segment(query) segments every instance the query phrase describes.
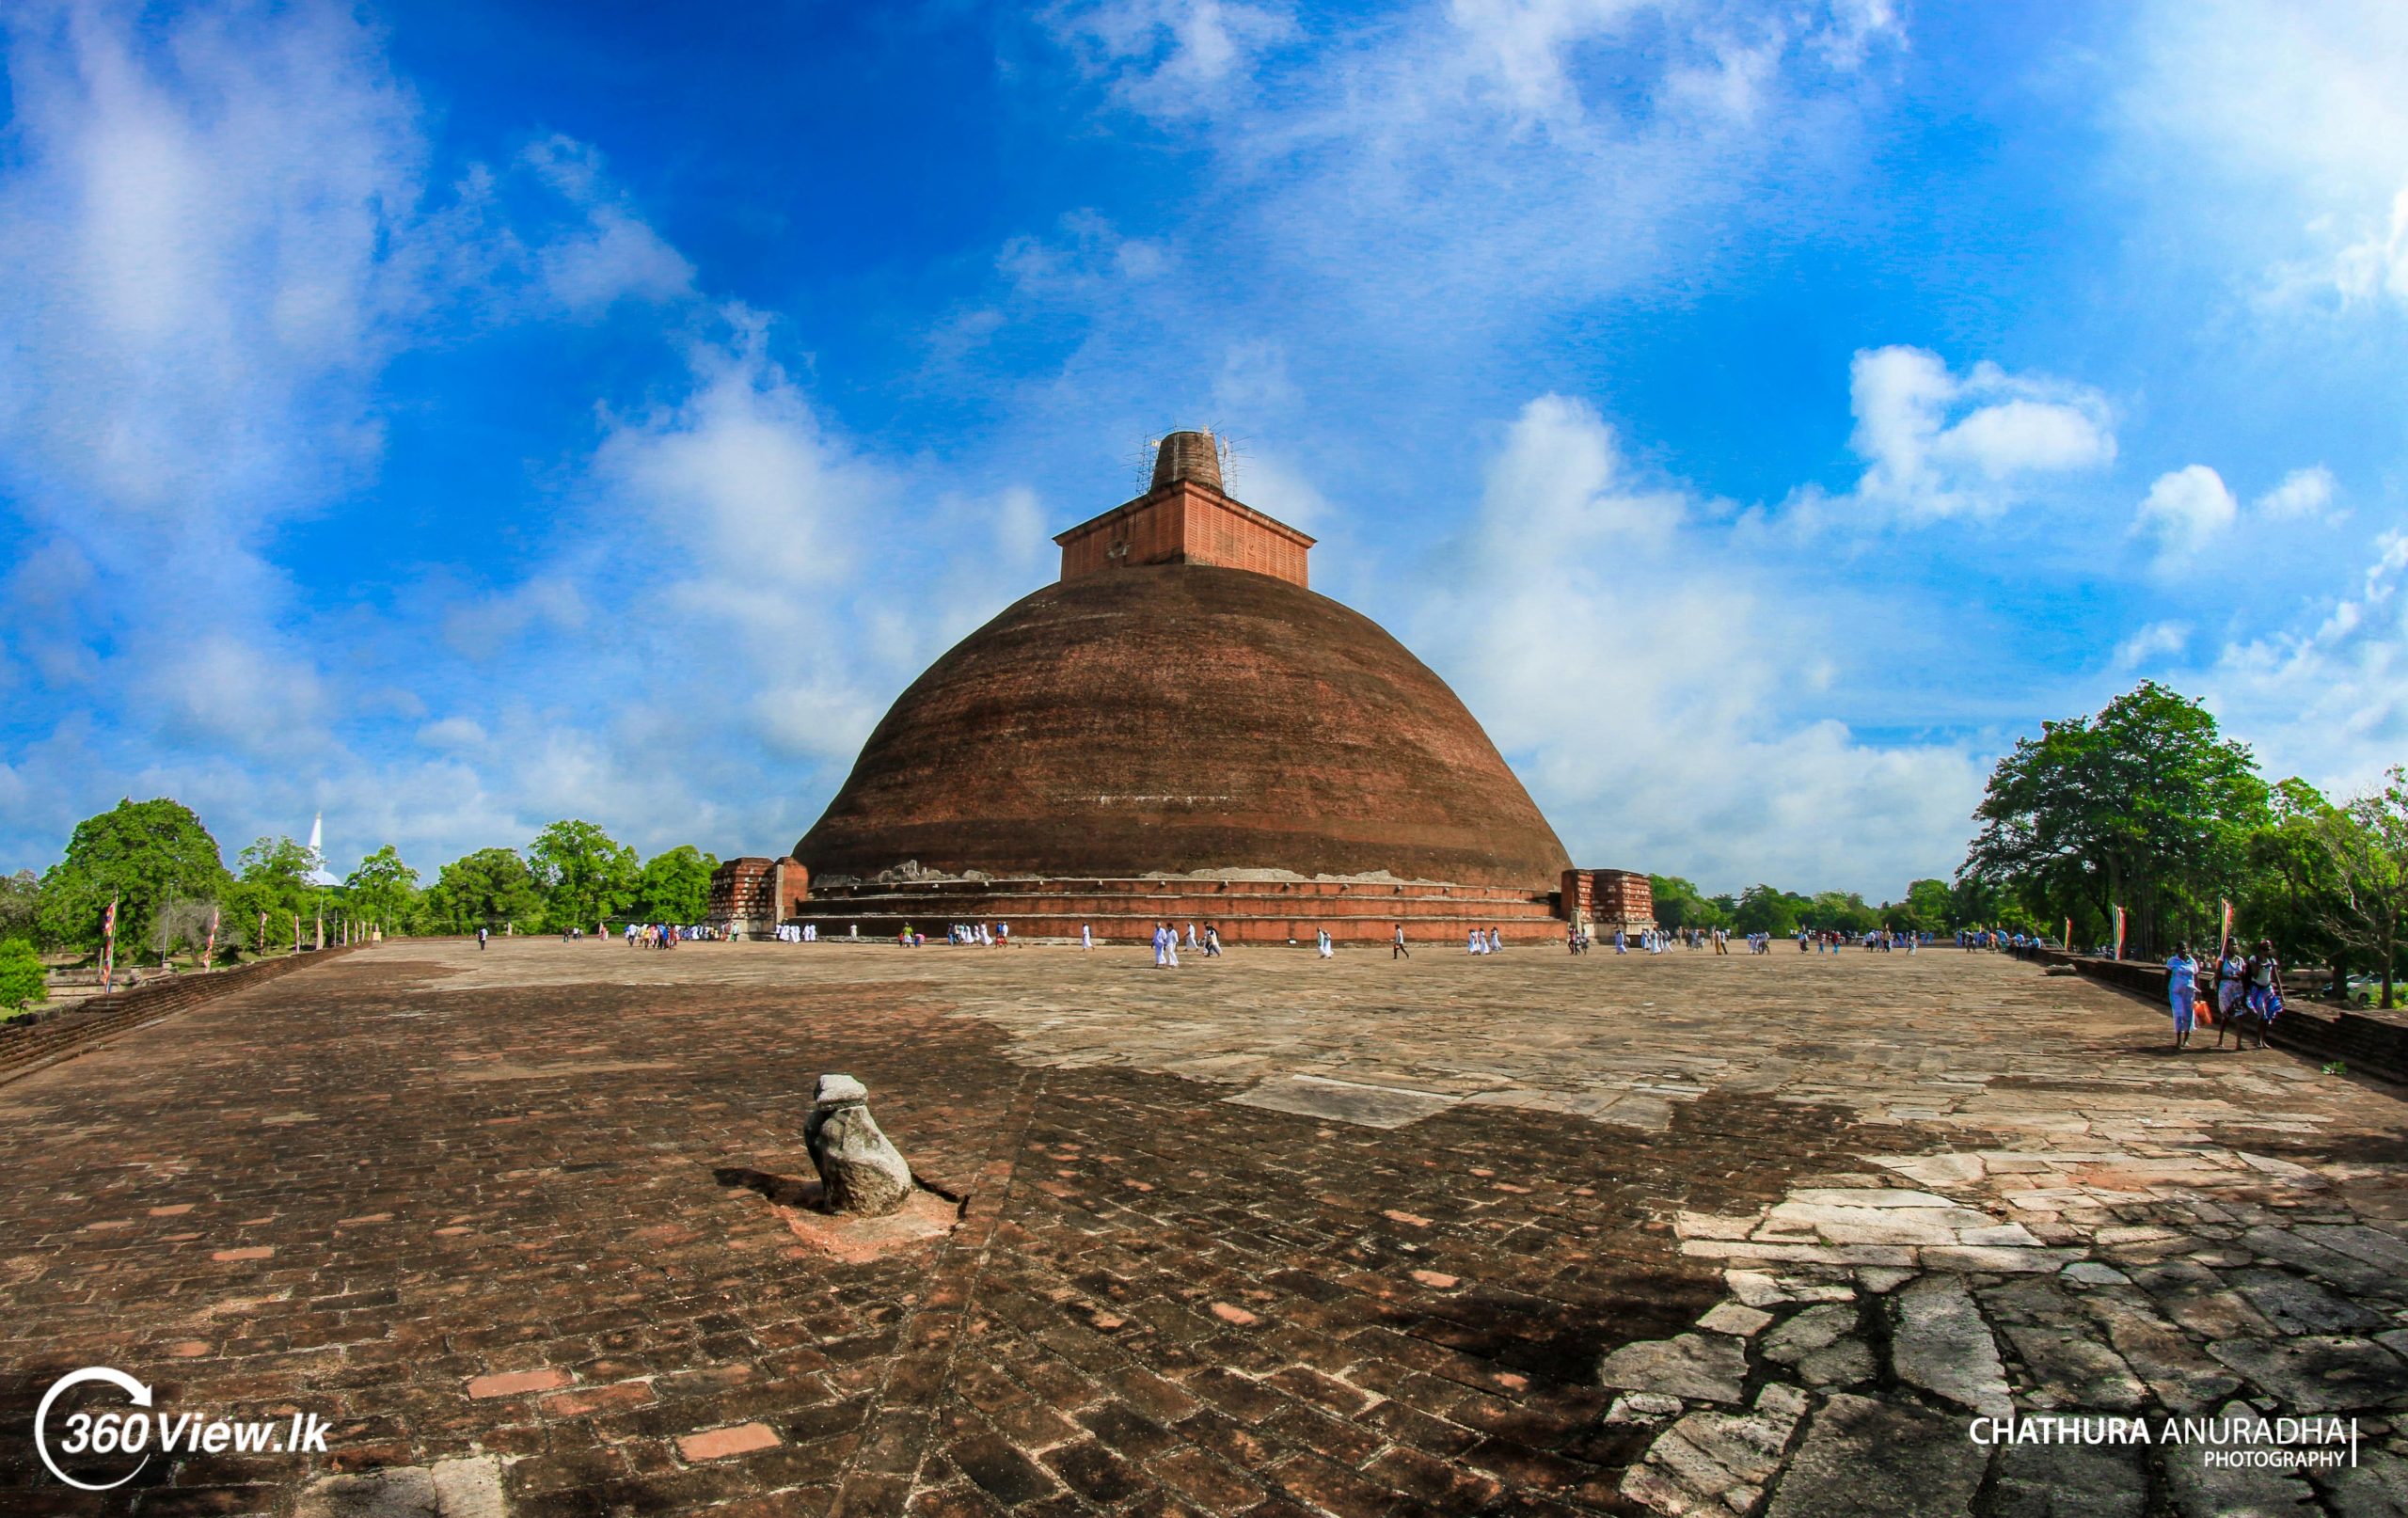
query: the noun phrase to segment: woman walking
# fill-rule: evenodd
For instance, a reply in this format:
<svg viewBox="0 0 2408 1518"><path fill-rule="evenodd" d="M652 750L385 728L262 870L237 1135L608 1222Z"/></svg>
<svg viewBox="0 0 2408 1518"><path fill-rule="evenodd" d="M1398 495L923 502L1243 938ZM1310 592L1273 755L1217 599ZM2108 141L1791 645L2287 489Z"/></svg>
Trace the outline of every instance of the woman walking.
<svg viewBox="0 0 2408 1518"><path fill-rule="evenodd" d="M2178 1051L2187 1047L2194 1027L2196 994L2195 980L2199 966L2192 957L2188 942L2178 944L2174 957L2167 961L2169 979L2168 990L2175 1031L2175 1047Z"/></svg>

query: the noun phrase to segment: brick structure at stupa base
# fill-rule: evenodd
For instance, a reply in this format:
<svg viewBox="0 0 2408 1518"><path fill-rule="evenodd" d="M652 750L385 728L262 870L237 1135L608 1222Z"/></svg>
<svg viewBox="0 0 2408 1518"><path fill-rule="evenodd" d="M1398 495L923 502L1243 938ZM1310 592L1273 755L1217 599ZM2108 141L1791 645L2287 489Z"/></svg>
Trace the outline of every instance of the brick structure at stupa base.
<svg viewBox="0 0 2408 1518"><path fill-rule="evenodd" d="M1646 926L1645 877L1580 870L1472 714L1443 680L1370 618L1309 589L1309 536L1228 496L1212 435L1181 431L1163 439L1147 493L1058 533L1061 573L953 646L903 692L866 739L850 775L784 864L809 890L792 901L772 885L782 922L817 925L820 937L881 937L970 922L1008 922L1017 940L1146 937L1159 922L1213 924L1226 943L1307 941L1324 929L1342 942L1462 942L1475 927L1520 943L1557 940L1584 922ZM764 894L753 871L728 877L730 921Z"/></svg>
<svg viewBox="0 0 2408 1518"><path fill-rule="evenodd" d="M1526 944L1561 941L1569 925L1560 917L1555 893L1416 881L1162 878L942 879L924 877L909 880L815 885L791 922L816 924L820 938L895 938L907 927L938 938L954 923L1008 923L1013 941L1078 941L1084 926L1101 941L1144 941L1157 923L1215 926L1228 944L1309 942L1323 929L1339 943L1386 944L1401 925L1410 944L1462 943L1470 928L1497 929L1504 942Z"/></svg>
<svg viewBox="0 0 2408 1518"><path fill-rule="evenodd" d="M745 938L769 938L780 924L794 918L807 895L810 872L793 858L740 857L724 861L712 871L705 924L723 933Z"/></svg>

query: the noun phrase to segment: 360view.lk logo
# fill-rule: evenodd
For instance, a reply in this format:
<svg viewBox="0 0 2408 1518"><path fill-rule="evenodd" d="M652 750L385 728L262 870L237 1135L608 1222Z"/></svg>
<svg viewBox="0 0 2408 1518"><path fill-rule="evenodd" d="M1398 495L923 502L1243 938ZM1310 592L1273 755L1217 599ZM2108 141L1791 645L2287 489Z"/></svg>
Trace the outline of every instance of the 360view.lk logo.
<svg viewBox="0 0 2408 1518"><path fill-rule="evenodd" d="M87 1367L70 1373L52 1384L36 1410L34 1434L40 1458L54 1477L84 1491L106 1491L132 1481L154 1456L325 1453L327 1423L313 1413L293 1412L289 1418L234 1419L155 1407L153 1390L125 1372L104 1367ZM86 1384L115 1387L132 1400L131 1408L79 1406L54 1418L54 1409L62 1395ZM62 1467L62 1461L87 1476L104 1478L80 1478Z"/></svg>

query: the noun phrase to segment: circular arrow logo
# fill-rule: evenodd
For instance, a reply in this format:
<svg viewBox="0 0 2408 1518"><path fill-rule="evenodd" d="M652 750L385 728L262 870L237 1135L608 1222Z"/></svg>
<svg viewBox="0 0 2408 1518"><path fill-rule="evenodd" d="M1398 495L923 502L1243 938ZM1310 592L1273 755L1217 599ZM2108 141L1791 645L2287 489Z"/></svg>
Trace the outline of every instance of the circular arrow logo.
<svg viewBox="0 0 2408 1518"><path fill-rule="evenodd" d="M64 1472L52 1458L45 1423L53 1405L61 1394L81 1384L94 1382L114 1385L127 1394L136 1406L147 1409L153 1403L152 1390L124 1372L103 1367L88 1367L70 1373L53 1384L38 1406L35 1426L37 1448L43 1464L63 1482L86 1491L106 1491L124 1484L138 1475L150 1458L147 1453L133 1470L115 1481L95 1484L81 1481ZM71 1439L68 1453L80 1453L88 1442L80 1447Z"/></svg>

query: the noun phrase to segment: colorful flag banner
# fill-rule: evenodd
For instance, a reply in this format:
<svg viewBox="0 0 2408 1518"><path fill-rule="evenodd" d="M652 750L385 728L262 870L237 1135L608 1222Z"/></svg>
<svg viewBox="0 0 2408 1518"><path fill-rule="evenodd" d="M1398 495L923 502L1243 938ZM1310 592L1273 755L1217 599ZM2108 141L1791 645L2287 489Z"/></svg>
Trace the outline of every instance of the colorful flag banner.
<svg viewBox="0 0 2408 1518"><path fill-rule="evenodd" d="M2069 953L2073 951L2071 920L2068 915L2064 921L2064 935L2061 941L2063 947Z"/></svg>
<svg viewBox="0 0 2408 1518"><path fill-rule="evenodd" d="M113 896L103 917L103 943L102 958L102 988L104 994L111 989L113 980L114 948L119 914L119 897Z"/></svg>
<svg viewBox="0 0 2408 1518"><path fill-rule="evenodd" d="M2220 898L2221 921L2221 936L2219 953L2220 960L2228 951L2232 936L2234 910L2231 902Z"/></svg>
<svg viewBox="0 0 2408 1518"><path fill-rule="evenodd" d="M219 909L214 907L211 923L208 931L202 964L202 970L206 971L214 967L214 941L218 933L220 914Z"/></svg>
<svg viewBox="0 0 2408 1518"><path fill-rule="evenodd" d="M2119 960L2123 957L2127 930L2127 912L2121 906L2114 906L2112 909L2114 931L2114 945L2113 957Z"/></svg>

